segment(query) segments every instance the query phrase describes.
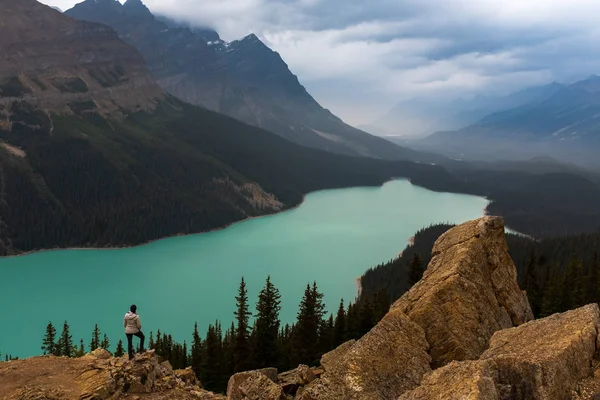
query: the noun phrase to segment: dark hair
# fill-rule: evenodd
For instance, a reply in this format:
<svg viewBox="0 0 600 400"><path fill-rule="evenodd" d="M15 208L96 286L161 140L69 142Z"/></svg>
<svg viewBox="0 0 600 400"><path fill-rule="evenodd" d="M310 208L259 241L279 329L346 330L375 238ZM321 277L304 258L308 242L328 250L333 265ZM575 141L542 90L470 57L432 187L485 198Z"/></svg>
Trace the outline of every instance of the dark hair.
<svg viewBox="0 0 600 400"><path fill-rule="evenodd" d="M131 312L136 313L137 309L137 306L134 304L135 305L131 305L130 310Z"/></svg>

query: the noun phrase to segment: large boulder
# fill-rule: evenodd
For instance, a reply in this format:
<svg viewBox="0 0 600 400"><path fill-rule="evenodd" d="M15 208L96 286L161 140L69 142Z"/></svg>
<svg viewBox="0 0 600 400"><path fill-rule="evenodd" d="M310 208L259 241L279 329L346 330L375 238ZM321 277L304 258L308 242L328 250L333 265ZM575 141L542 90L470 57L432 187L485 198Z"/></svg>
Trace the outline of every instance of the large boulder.
<svg viewBox="0 0 600 400"><path fill-rule="evenodd" d="M592 362L598 347L598 330L600 326L600 311L596 303L578 309L531 322L519 327L498 332L492 337L489 349L482 355L481 360L492 360L497 366L500 385L510 388L512 398L523 399L569 399L571 391L577 386L578 382L592 374Z"/></svg>
<svg viewBox="0 0 600 400"><path fill-rule="evenodd" d="M297 398L304 400L323 400L395 399L404 392L418 386L424 374L430 371L430 358L428 354L428 345L422 328L415 324L401 310L392 310L368 333L336 360L327 365L326 371L322 376L305 387Z"/></svg>
<svg viewBox="0 0 600 400"><path fill-rule="evenodd" d="M413 321L424 329L429 344L433 368L440 367L454 360L477 359L487 349L489 340L496 331L520 325L534 318L525 293L518 286L515 266L509 254L504 235L504 225L502 219L497 217L484 217L450 229L437 240L433 248L432 259L422 279L393 304L392 308L403 312Z"/></svg>
<svg viewBox="0 0 600 400"><path fill-rule="evenodd" d="M489 349L482 355L481 360L453 362L426 375L419 387L402 395L398 400L421 400L456 399L483 400L564 400L571 399L572 392L580 388L580 382L592 374L592 361L597 354L598 332L600 321L600 309L594 304L575 310L527 323L518 327L496 332L491 340Z"/></svg>
<svg viewBox="0 0 600 400"><path fill-rule="evenodd" d="M285 400L287 399L283 391L282 387L276 384L277 378L277 369L273 368L266 368L264 369L237 373L230 377L227 389L227 400Z"/></svg>
<svg viewBox="0 0 600 400"><path fill-rule="evenodd" d="M286 395L295 395L298 391L298 389L310 383L316 379L316 375L311 368L305 365L299 365L296 369L284 372L278 375L278 383L282 388Z"/></svg>
<svg viewBox="0 0 600 400"><path fill-rule="evenodd" d="M497 387L498 383L498 374L493 362L480 361L466 361L458 362L454 361L447 365L436 370L424 377L420 387L403 394L398 400L437 400L450 399L473 400L497 400L501 399L500 394Z"/></svg>
<svg viewBox="0 0 600 400"><path fill-rule="evenodd" d="M320 362L321 366L326 370L336 363L337 360L347 353L350 349L357 341L353 339L340 345L333 350L325 354L321 357Z"/></svg>

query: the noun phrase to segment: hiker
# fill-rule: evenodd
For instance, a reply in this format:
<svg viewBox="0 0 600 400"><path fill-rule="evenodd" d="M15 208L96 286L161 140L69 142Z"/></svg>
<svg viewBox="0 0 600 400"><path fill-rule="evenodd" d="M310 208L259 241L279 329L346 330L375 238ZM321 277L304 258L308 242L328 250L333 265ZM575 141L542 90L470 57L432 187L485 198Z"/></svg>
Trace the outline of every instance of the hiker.
<svg viewBox="0 0 600 400"><path fill-rule="evenodd" d="M145 337L141 330L141 323L139 315L136 313L137 309L137 305L131 305L130 311L125 314L124 321L125 332L127 337L128 343L128 352L130 360L134 358L133 340L133 336L139 337L140 341L140 352L146 351L144 349L144 343Z"/></svg>

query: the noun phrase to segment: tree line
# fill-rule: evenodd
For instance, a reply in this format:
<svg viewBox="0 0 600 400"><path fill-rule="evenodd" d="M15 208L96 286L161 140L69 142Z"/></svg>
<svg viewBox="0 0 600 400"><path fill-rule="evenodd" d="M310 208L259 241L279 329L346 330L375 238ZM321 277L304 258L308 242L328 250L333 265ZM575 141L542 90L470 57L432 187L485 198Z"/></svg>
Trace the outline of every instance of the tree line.
<svg viewBox="0 0 600 400"><path fill-rule="evenodd" d="M341 299L336 313L327 315L323 295L315 282L306 286L294 323L283 325L280 320L281 294L268 276L252 311L245 280L241 280L235 299L234 322L225 329L219 321L209 325L203 338L195 324L190 342L179 343L169 334L159 331L149 333L148 347L170 362L174 369L191 367L206 389L218 392L225 391L229 377L237 372L268 367L276 367L281 371L292 369L301 364L318 365L321 356L348 340L361 338L388 312L391 298L382 290L359 302L346 305ZM64 321L60 336L51 321L47 325L41 348L43 354L71 357L79 357L98 348L110 349L111 343L107 335L101 333L99 326L95 326L88 346L81 339L78 345L74 343L67 321ZM113 354L119 357L125 354L123 343L120 339Z"/></svg>
<svg viewBox="0 0 600 400"><path fill-rule="evenodd" d="M521 235L507 234L506 238L510 254L516 266L520 287L526 291L535 316L542 317L582 306L587 304L600 302L600 233L580 233L537 240ZM397 299L419 280L430 260L433 246L438 237L453 226L446 224L438 224L421 230L416 234L412 243L408 245L398 258L370 269L361 278L362 291L358 302L362 303L379 291L384 290L393 301Z"/></svg>

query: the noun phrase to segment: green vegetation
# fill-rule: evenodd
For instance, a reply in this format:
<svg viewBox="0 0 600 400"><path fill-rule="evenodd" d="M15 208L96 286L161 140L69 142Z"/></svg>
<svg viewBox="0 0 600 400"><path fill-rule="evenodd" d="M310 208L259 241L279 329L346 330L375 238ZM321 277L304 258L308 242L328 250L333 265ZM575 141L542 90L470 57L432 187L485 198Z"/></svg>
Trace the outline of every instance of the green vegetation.
<svg viewBox="0 0 600 400"><path fill-rule="evenodd" d="M117 66L113 68L108 70L104 70L99 68L89 69L88 72L92 78L96 80L101 86L107 88L115 86L127 81L126 72L121 66Z"/></svg>
<svg viewBox="0 0 600 400"><path fill-rule="evenodd" d="M27 87L22 84L18 77L11 77L0 84L0 97L22 97L27 94L31 92Z"/></svg>
<svg viewBox="0 0 600 400"><path fill-rule="evenodd" d="M470 193L486 196L492 201L487 210L490 214L503 216L507 225L513 229L536 238L546 238L583 232L594 233L600 229L600 178L580 175L573 172L556 172L535 174L525 172L470 169L465 171L454 171L455 175L467 186Z"/></svg>
<svg viewBox="0 0 600 400"><path fill-rule="evenodd" d="M52 84L63 93L88 93L89 89L86 83L79 77L72 77L74 78L56 79L52 79Z"/></svg>
<svg viewBox="0 0 600 400"><path fill-rule="evenodd" d="M236 372L267 367L277 367L281 371L292 369L299 364L317 365L321 356L347 340L359 338L367 332L385 315L390 305L389 299L379 294L361 304L350 304L346 310L342 301L335 317L331 315L326 319L323 297L315 283L307 286L300 305L296 324L281 327L279 318L280 302L279 292L268 277L258 296L254 313L250 312L245 282L242 278L236 300L235 323L224 332L219 321L209 326L203 340L195 323L190 346L186 342L178 343L169 335L160 331L149 333L149 348L170 362L174 369L191 367L206 389L216 391L224 391L229 377ZM68 325L65 321L62 336L56 341L56 331L49 322L42 346L43 354L53 354L59 356L80 357L86 352L81 339L79 347L73 347ZM90 351L100 348L109 349L111 344L105 334L103 341L98 342L101 332L97 325L93 329ZM125 354L123 343L120 339L113 354L119 357Z"/></svg>
<svg viewBox="0 0 600 400"><path fill-rule="evenodd" d="M0 249L4 253L59 247L95 247L133 245L176 234L201 232L221 227L248 217L273 212L273 208L256 208L236 186L255 181L267 192L273 194L288 208L299 204L306 193L327 188L379 185L393 177L408 177L415 183L436 190L456 191L465 188L440 167L404 162L392 162L335 155L298 146L258 128L251 127L233 119L168 98L154 112L138 112L123 120L107 120L94 112L85 111L81 116L49 116L25 103L13 103L13 131L0 133L0 138L26 152L28 157L18 161L0 154L0 163L6 182L6 205L1 216L8 228L1 233L12 240L12 248Z"/></svg>

